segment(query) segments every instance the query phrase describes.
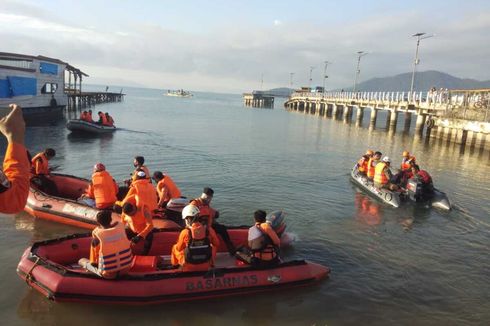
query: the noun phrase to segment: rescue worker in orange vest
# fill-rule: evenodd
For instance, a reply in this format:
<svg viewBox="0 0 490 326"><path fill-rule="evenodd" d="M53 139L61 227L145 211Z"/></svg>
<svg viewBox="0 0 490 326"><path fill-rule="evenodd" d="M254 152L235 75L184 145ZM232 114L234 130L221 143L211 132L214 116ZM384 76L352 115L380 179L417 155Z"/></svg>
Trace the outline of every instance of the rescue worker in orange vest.
<svg viewBox="0 0 490 326"><path fill-rule="evenodd" d="M98 119L97 123L102 125L106 125L108 124L107 119L104 113L100 111L98 112L99 120Z"/></svg>
<svg viewBox="0 0 490 326"><path fill-rule="evenodd" d="M135 156L134 159L133 164L135 168L135 169L132 174L132 180L133 182L136 178L136 173L138 169L140 169L144 171L147 179L151 184L151 177L149 169L144 165L145 161L144 157L142 156Z"/></svg>
<svg viewBox="0 0 490 326"><path fill-rule="evenodd" d="M402 156L401 170L404 171L410 171L412 167L413 164L416 164L416 160L415 156L409 155L411 154L407 151L403 151Z"/></svg>
<svg viewBox="0 0 490 326"><path fill-rule="evenodd" d="M382 153L378 151L376 151L372 157L368 160L367 175L367 176L369 180L373 180L375 175L375 167L376 165L379 161L381 159Z"/></svg>
<svg viewBox="0 0 490 326"><path fill-rule="evenodd" d="M205 187L200 197L195 199L189 203L199 208L200 212L200 217L206 219L207 226L212 227L221 237L224 241L229 251L230 255L235 255L236 249L229 236L226 226L216 222L216 220L219 216L219 212L210 207L210 203L212 199L214 194L214 190L208 187Z"/></svg>
<svg viewBox="0 0 490 326"><path fill-rule="evenodd" d="M200 213L199 209L193 205L187 205L182 212L182 218L185 220L186 226L180 233L177 243L172 247L171 258L172 265L181 265L184 271L205 271L213 266L219 242L218 238L213 228L206 226L199 217Z"/></svg>
<svg viewBox="0 0 490 326"><path fill-rule="evenodd" d="M87 111L83 111L82 113L81 111L80 117L79 119L83 121L87 121L87 116L88 112Z"/></svg>
<svg viewBox="0 0 490 326"><path fill-rule="evenodd" d="M255 267L264 267L279 263L279 258L278 253L280 245L280 239L269 223L266 222L266 212L262 210L256 210L254 214L255 225L248 229L248 246L250 250L249 256L244 259ZM240 253L238 255L243 258L245 257Z"/></svg>
<svg viewBox="0 0 490 326"><path fill-rule="evenodd" d="M361 157L357 164L358 173L363 175L366 176L367 176L368 164L369 160L373 155L373 151L371 150L367 150L366 154Z"/></svg>
<svg viewBox="0 0 490 326"><path fill-rule="evenodd" d="M21 107L15 104L10 104L9 107L11 111L4 117L0 119L0 131L6 138L8 143L3 164L3 171L0 171L0 213L11 214L22 211L26 204L29 191L29 174L30 164L26 149L24 146L25 126Z"/></svg>
<svg viewBox="0 0 490 326"><path fill-rule="evenodd" d="M88 110L87 117L86 116L86 121L91 123L95 122L93 120L92 114L92 110Z"/></svg>
<svg viewBox="0 0 490 326"><path fill-rule="evenodd" d="M382 161L377 164L375 168L374 186L380 189L382 188L386 188L393 191L398 190L398 186L390 182L391 178L392 178L392 174L390 170L390 165L391 161L389 157L385 156Z"/></svg>
<svg viewBox="0 0 490 326"><path fill-rule="evenodd" d="M53 196L57 196L58 192L57 185L49 176L52 169L49 166L49 161L56 156L56 152L53 148L48 148L43 151L37 154L32 158L31 163L31 173L33 177L31 180L37 185L40 190Z"/></svg>
<svg viewBox="0 0 490 326"><path fill-rule="evenodd" d="M181 192L180 190L169 175L165 175L160 171L155 171L153 174L153 178L157 184L156 188L158 195L159 200L157 205L164 208L167 204L170 199L177 198L181 198Z"/></svg>
<svg viewBox="0 0 490 326"><path fill-rule="evenodd" d="M93 237L90 250L90 259L84 258L80 259L78 263L87 270L100 276L106 279L114 279L121 275L127 274L132 264L133 257L130 246L130 242L127 238L123 224L119 222L112 223L111 211L104 210L97 213L96 218L99 226L94 229L92 233Z"/></svg>
<svg viewBox="0 0 490 326"><path fill-rule="evenodd" d="M133 195L137 195L142 204L147 206L151 214L154 214L158 207L158 201L157 192L153 184L149 183L146 175L145 171L141 169L137 169L135 172L136 179L132 182L128 192L125 197L125 199Z"/></svg>
<svg viewBox="0 0 490 326"><path fill-rule="evenodd" d="M112 117L110 116L108 112L105 113L105 114L107 121L107 125L110 126L114 126L114 121Z"/></svg>
<svg viewBox="0 0 490 326"><path fill-rule="evenodd" d="M117 184L108 171L106 171L106 167L101 163L98 163L94 165L92 177L91 182L88 187L85 194L84 202L90 206L95 207L99 209L110 209L114 204L117 200L116 196L119 189Z"/></svg>
<svg viewBox="0 0 490 326"><path fill-rule="evenodd" d="M49 162L47 162L56 156L56 152L53 148L48 148L44 150L44 151L37 154L32 158L31 163L31 173L35 174L36 175L49 175L50 173Z"/></svg>
<svg viewBox="0 0 490 326"><path fill-rule="evenodd" d="M153 236L153 232L154 228L152 220L152 215L146 205L140 203L138 196L130 196L124 200L122 208L122 214L121 216L123 223L126 227L126 234L132 243L136 244L142 240L145 240L142 255L147 255L151 247Z"/></svg>

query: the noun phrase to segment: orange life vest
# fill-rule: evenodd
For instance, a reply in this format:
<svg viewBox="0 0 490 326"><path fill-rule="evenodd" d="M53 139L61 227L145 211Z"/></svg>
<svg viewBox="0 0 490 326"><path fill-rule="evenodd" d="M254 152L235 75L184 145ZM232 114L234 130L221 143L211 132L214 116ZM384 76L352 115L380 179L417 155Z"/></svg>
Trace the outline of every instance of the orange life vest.
<svg viewBox="0 0 490 326"><path fill-rule="evenodd" d="M189 241L184 251L185 258L185 262L191 264L202 264L210 261L212 257L212 250L207 227L199 222L194 222L196 223L192 223L191 227L187 229L189 233Z"/></svg>
<svg viewBox="0 0 490 326"><path fill-rule="evenodd" d="M358 171L363 173L367 173L368 169L368 160L364 157L362 157L358 162Z"/></svg>
<svg viewBox="0 0 490 326"><path fill-rule="evenodd" d="M49 174L49 165L48 160L44 152L41 152L34 156L31 161L31 173L36 174Z"/></svg>
<svg viewBox="0 0 490 326"><path fill-rule="evenodd" d="M146 230L148 226L146 218L144 212L144 207L138 207L137 202L137 196L132 196L124 200L123 205L126 203L130 203L137 208L136 213L132 216L127 215L122 212L122 218L124 219L124 223L126 223L134 233L138 234L138 235L144 231L148 231L141 235L145 237L153 228L152 226Z"/></svg>
<svg viewBox="0 0 490 326"><path fill-rule="evenodd" d="M86 119L86 121L91 122L93 122L92 114L89 112L87 112Z"/></svg>
<svg viewBox="0 0 490 326"><path fill-rule="evenodd" d="M402 172L404 170L410 170L411 168L411 164L415 163L415 157L413 156L411 156L407 158L404 157L402 160L401 167Z"/></svg>
<svg viewBox="0 0 490 326"><path fill-rule="evenodd" d="M112 117L110 116L108 116L107 119L107 124L110 126L114 126L114 121Z"/></svg>
<svg viewBox="0 0 490 326"><path fill-rule="evenodd" d="M103 277L107 273L113 273L130 267L132 262L132 254L129 240L127 239L124 227L121 223L117 222L113 227L106 229L99 227L93 230L92 235L100 240L98 268Z"/></svg>
<svg viewBox="0 0 490 326"><path fill-rule="evenodd" d="M146 205L152 214L158 207L158 199L156 190L154 186L150 183L149 183L147 179L140 179L133 181L132 186L135 190L134 194L138 196L139 201L138 206Z"/></svg>
<svg viewBox="0 0 490 326"><path fill-rule="evenodd" d="M180 189L176 186L173 180L167 175L165 175L163 179L159 181L156 188L160 190L159 194L164 187L168 188L167 189L167 198L165 198L165 201L167 201L174 198L179 198L181 197L181 193Z"/></svg>
<svg viewBox="0 0 490 326"><path fill-rule="evenodd" d="M205 203L204 202L202 198L196 198L189 203L199 208L200 214L198 215L202 218L207 219L207 224L211 226L214 222L214 218L216 214L216 211L207 204Z"/></svg>
<svg viewBox="0 0 490 326"><path fill-rule="evenodd" d="M92 183L94 195L95 200L97 208L105 208L113 204L117 201L116 192L113 177L106 171L101 171L99 172L95 172L92 176Z"/></svg>
<svg viewBox="0 0 490 326"><path fill-rule="evenodd" d="M80 116L80 120L86 120L87 118L87 113L86 112L82 112Z"/></svg>
<svg viewBox="0 0 490 326"><path fill-rule="evenodd" d="M250 248L252 251L253 256L261 260L268 261L273 259L277 257L276 247L274 245L273 241L264 229L267 227L266 223L257 223L251 228L254 228L260 232L262 235L254 239L250 240Z"/></svg>
<svg viewBox="0 0 490 326"><path fill-rule="evenodd" d="M387 184L389 180L388 179L384 171L386 166L386 163L384 162L380 162L376 165L375 169L374 182L381 184Z"/></svg>
<svg viewBox="0 0 490 326"><path fill-rule="evenodd" d="M374 158L370 158L367 165L367 175L370 179L374 178L375 172L375 166L376 160Z"/></svg>

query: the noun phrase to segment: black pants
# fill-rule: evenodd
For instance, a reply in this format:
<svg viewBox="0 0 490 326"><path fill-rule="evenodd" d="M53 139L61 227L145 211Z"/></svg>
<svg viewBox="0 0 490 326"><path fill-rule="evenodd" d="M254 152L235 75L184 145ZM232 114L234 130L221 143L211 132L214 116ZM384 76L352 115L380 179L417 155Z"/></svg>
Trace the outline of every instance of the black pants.
<svg viewBox="0 0 490 326"><path fill-rule="evenodd" d="M147 255L151 248L151 247L153 239L154 228L146 237L144 240L144 249L142 253L142 255ZM125 229L127 237L130 241L133 237L137 236L137 234L129 228L127 228Z"/></svg>
<svg viewBox="0 0 490 326"><path fill-rule="evenodd" d="M235 248L234 245L231 240L227 231L227 229L225 225L220 224L216 222L214 222L212 226L212 227L215 231L225 242L230 253L234 253L235 252Z"/></svg>

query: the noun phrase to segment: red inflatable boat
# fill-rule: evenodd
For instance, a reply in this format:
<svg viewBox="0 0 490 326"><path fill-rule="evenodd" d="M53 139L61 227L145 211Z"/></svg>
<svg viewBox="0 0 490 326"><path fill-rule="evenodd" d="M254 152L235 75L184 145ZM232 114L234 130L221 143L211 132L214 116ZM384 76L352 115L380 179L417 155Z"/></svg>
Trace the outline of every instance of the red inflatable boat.
<svg viewBox="0 0 490 326"><path fill-rule="evenodd" d="M214 269L204 272L184 272L179 269L165 269L159 270L156 266L157 257L161 257L168 263L171 247L176 241L178 233L164 232L160 231L155 233L152 247L148 256L136 256L130 273L116 280L105 280L78 267L77 262L80 258L88 257L91 235L74 235L58 239L35 243L25 251L17 268L18 275L30 286L51 300L58 301L74 301L98 303L145 304L210 298L288 288L312 284L328 276L330 269L318 264L302 260L282 262L271 268L255 269L247 265L223 252L218 253Z"/></svg>

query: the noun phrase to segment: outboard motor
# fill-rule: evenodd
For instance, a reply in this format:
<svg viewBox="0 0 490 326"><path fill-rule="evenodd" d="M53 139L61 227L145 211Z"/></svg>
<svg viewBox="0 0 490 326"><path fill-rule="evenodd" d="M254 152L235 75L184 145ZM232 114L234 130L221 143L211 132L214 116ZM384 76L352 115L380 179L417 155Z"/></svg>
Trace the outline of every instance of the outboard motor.
<svg viewBox="0 0 490 326"><path fill-rule="evenodd" d="M183 225L182 215L182 211L185 206L189 204L189 199L187 198L172 198L167 204L165 212L165 216L169 219L174 221L180 225Z"/></svg>
<svg viewBox="0 0 490 326"><path fill-rule="evenodd" d="M271 225L271 226L279 237L283 234L286 228L285 218L286 214L285 212L278 210L279 211L274 211L269 213L266 217L266 219L267 223Z"/></svg>
<svg viewBox="0 0 490 326"><path fill-rule="evenodd" d="M407 190L410 200L417 202L423 201L423 183L414 179L409 179L407 183Z"/></svg>

